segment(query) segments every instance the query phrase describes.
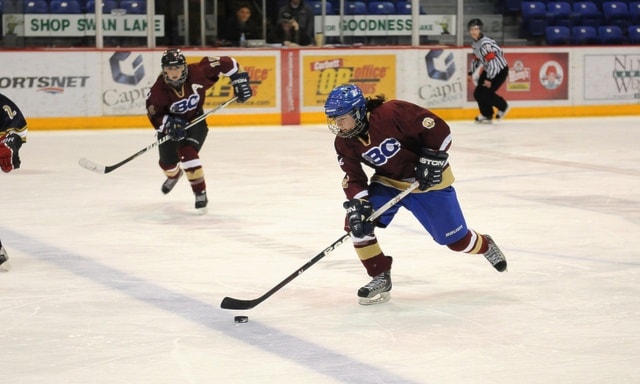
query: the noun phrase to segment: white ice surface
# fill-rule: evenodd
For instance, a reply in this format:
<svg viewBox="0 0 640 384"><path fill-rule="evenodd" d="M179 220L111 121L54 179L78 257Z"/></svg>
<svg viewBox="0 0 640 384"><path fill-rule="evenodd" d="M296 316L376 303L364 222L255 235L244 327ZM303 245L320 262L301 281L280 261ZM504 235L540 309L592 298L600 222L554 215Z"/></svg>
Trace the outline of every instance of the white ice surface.
<svg viewBox="0 0 640 384"><path fill-rule="evenodd" d="M482 256L460 255L435 244L408 212L402 210L388 229L377 231L384 251L394 256L392 301L384 305L364 307L357 304L356 289L369 280L349 243L342 245L266 301L249 311L225 311L218 306L225 295L248 300L262 295L341 236L343 219L341 177L333 150L331 133L323 126L212 128L201 155L208 183L209 215L196 216L188 183L183 179L167 197L160 193L161 176L155 149L110 174L95 174L77 166L81 156L103 164L113 164L154 142L151 129L56 132L31 132L22 152L22 169L0 176L1 216L0 237L9 254L11 270L0 272L0 382L4 384L58 384L299 383L640 383L640 117L580 119L510 120L489 127L453 121L454 140L450 158L457 180L455 184L470 228L492 235L509 259L509 272L498 274ZM249 315L248 324L234 324L234 315Z"/></svg>

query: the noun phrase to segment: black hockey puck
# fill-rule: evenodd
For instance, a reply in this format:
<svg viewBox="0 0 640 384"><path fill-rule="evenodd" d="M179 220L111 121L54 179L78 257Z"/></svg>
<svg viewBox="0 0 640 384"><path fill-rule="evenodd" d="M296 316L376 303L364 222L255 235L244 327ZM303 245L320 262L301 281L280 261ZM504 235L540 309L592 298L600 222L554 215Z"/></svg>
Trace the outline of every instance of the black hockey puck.
<svg viewBox="0 0 640 384"><path fill-rule="evenodd" d="M235 316L234 318L234 322L237 323L247 323L248 321L248 316Z"/></svg>

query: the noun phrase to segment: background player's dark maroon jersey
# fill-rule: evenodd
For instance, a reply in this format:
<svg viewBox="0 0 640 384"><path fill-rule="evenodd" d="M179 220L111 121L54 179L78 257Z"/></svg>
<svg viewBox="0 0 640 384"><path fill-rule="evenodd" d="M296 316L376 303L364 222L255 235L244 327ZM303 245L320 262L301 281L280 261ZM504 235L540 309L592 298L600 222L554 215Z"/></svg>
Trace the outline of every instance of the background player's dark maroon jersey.
<svg viewBox="0 0 640 384"><path fill-rule="evenodd" d="M403 182L413 181L415 177L415 166L423 147L445 152L451 144L450 128L446 122L432 112L415 104L398 100L390 100L372 110L369 116L368 141L362 137L347 138L335 137L335 147L341 168L346 173L343 185L347 198L361 197L361 192L366 191L368 187L368 178L362 166L363 163L373 168L377 182L383 180L394 186L404 188L403 183L394 183L394 181ZM437 189L444 188L453 182L453 176L447 164L442 183Z"/></svg>
<svg viewBox="0 0 640 384"><path fill-rule="evenodd" d="M202 113L206 92L219 78L220 74L229 76L237 72L239 67L235 59L224 56L222 57L205 57L199 63L188 64L188 75L183 85L178 89L166 83L161 73L151 88L146 103L148 116L153 126L157 129L162 123L164 115L178 115L189 122Z"/></svg>

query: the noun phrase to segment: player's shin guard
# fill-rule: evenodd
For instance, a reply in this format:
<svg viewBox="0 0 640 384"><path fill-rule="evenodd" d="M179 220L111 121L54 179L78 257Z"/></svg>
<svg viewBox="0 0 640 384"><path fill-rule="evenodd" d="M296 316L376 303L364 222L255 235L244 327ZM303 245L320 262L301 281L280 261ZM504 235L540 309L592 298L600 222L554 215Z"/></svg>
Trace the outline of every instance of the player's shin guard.
<svg viewBox="0 0 640 384"><path fill-rule="evenodd" d="M208 201L206 193L206 185L201 162L196 149L190 146L179 147L178 151L182 163L182 167L185 171L187 178L189 181L193 192L195 196L195 207L199 214L206 214Z"/></svg>

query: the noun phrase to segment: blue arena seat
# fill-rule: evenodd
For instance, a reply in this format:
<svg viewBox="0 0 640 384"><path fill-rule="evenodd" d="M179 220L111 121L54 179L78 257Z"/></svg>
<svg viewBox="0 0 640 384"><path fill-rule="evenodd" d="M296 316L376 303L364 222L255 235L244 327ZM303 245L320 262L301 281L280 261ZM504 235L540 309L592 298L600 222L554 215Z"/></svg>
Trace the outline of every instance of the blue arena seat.
<svg viewBox="0 0 640 384"><path fill-rule="evenodd" d="M569 27L565 26L548 26L545 31L545 35L546 41L548 45L567 45L571 44L571 33Z"/></svg>
<svg viewBox="0 0 640 384"><path fill-rule="evenodd" d="M412 13L412 4L410 0L408 1L397 1L395 5L396 14L399 14L408 15ZM419 14L426 14L426 13L422 7L421 5L419 8Z"/></svg>
<svg viewBox="0 0 640 384"><path fill-rule="evenodd" d="M602 18L602 14L595 3L587 1L573 2L574 20L574 25L579 26L589 26L596 27L600 25Z"/></svg>
<svg viewBox="0 0 640 384"><path fill-rule="evenodd" d="M629 2L628 5L628 10L631 17L631 20L632 24L636 25L640 25L640 1L636 1L638 2Z"/></svg>
<svg viewBox="0 0 640 384"><path fill-rule="evenodd" d="M51 0L50 5L50 12L53 14L78 14L82 13L82 8L79 2L74 0Z"/></svg>
<svg viewBox="0 0 640 384"><path fill-rule="evenodd" d="M367 4L361 1L345 1L344 6L344 13L347 15L364 15L368 14L367 9Z"/></svg>
<svg viewBox="0 0 640 384"><path fill-rule="evenodd" d="M116 0L102 0L102 10L103 14L110 14L113 9L118 8L118 5ZM93 0L87 0L85 8L85 12L88 13L95 13L95 1Z"/></svg>
<svg viewBox="0 0 640 384"><path fill-rule="evenodd" d="M502 10L503 14L508 15L518 14L521 13L522 7L522 0L502 0Z"/></svg>
<svg viewBox="0 0 640 384"><path fill-rule="evenodd" d="M0 3L0 13L7 14L17 14L24 13L25 1L21 0L2 0Z"/></svg>
<svg viewBox="0 0 640 384"><path fill-rule="evenodd" d="M314 10L314 14L317 15L321 15L322 13L322 1L317 0L315 1L311 1L310 4ZM332 3L327 0L325 3L325 15L329 15L333 14Z"/></svg>
<svg viewBox="0 0 640 384"><path fill-rule="evenodd" d="M611 26L602 26L598 27L598 37L601 44L609 45L620 44L625 43L625 37L621 28L617 26L613 25Z"/></svg>
<svg viewBox="0 0 640 384"><path fill-rule="evenodd" d="M640 44L640 25L631 25L633 26L629 26L627 36L628 34L628 42L631 44Z"/></svg>
<svg viewBox="0 0 640 384"><path fill-rule="evenodd" d="M374 14L387 15L396 13L395 5L391 2L387 1L370 1L368 4L368 14Z"/></svg>
<svg viewBox="0 0 640 384"><path fill-rule="evenodd" d="M603 25L613 25L617 26L621 28L621 30L626 31L632 22L632 17L628 10L626 2L618 1L614 1L612 2L605 2L602 4L603 20Z"/></svg>
<svg viewBox="0 0 640 384"><path fill-rule="evenodd" d="M121 0L119 6L121 8L125 10L127 14L146 14L146 2L143 0Z"/></svg>
<svg viewBox="0 0 640 384"><path fill-rule="evenodd" d="M589 26L574 26L571 30L572 39L572 43L576 45L591 45L599 43L597 31L595 27Z"/></svg>
<svg viewBox="0 0 640 384"><path fill-rule="evenodd" d="M24 14L45 14L49 13L49 4L44 0L30 0L24 2Z"/></svg>
<svg viewBox="0 0 640 384"><path fill-rule="evenodd" d="M547 9L548 21L548 25L555 26L559 26L572 27L572 16L573 12L570 3L565 1L554 1L546 3Z"/></svg>
<svg viewBox="0 0 640 384"><path fill-rule="evenodd" d="M396 4L396 13L399 14L403 14L408 15L406 14L411 14L412 9L411 4L412 6L411 2L407 1L398 1Z"/></svg>
<svg viewBox="0 0 640 384"><path fill-rule="evenodd" d="M545 30L547 26L547 12L545 3L538 1L522 1L522 28L525 35L529 37L541 37L545 35Z"/></svg>

